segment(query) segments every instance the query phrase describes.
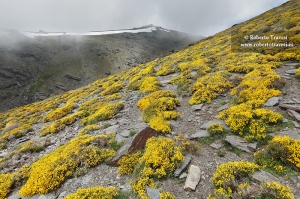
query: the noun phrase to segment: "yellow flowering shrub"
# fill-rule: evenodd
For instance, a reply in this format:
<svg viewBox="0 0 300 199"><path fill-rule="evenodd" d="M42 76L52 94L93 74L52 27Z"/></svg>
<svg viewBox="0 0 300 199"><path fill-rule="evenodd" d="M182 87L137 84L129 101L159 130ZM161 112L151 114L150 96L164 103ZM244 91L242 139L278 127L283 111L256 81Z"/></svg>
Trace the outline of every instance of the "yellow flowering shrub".
<svg viewBox="0 0 300 199"><path fill-rule="evenodd" d="M44 136L48 134L54 134L61 130L65 128L65 124L63 124L60 120L56 120L58 121L55 121L51 124L48 126L44 126L44 127L40 129L39 134L40 136Z"/></svg>
<svg viewBox="0 0 300 199"><path fill-rule="evenodd" d="M110 95L104 98L104 99L102 100L107 102L117 100L122 98L121 94L120 93L117 93Z"/></svg>
<svg viewBox="0 0 300 199"><path fill-rule="evenodd" d="M152 76L149 76L145 77L141 80L140 91L145 93L146 92L152 92L160 90L160 84L157 78L157 77Z"/></svg>
<svg viewBox="0 0 300 199"><path fill-rule="evenodd" d="M299 67L296 71L296 76L299 80L300 78L300 69Z"/></svg>
<svg viewBox="0 0 300 199"><path fill-rule="evenodd" d="M43 118L43 122L55 121L55 120L59 119L72 112L72 110L76 108L77 107L75 103L71 102L68 101L63 107L56 109L47 113L47 115Z"/></svg>
<svg viewBox="0 0 300 199"><path fill-rule="evenodd" d="M218 196L222 198L229 198L233 196L233 193L240 191L240 190L245 184L241 185L243 186L238 186L243 183L242 177L248 177L256 171L259 170L259 166L257 164L249 162L243 161L237 161L235 162L230 162L224 163L218 166L215 173L211 179L215 187L215 191L214 192L215 196Z"/></svg>
<svg viewBox="0 0 300 199"><path fill-rule="evenodd" d="M294 199L294 195L289 187L287 186L282 185L277 182L264 182L261 186L261 192L262 197L266 198L270 198L287 199Z"/></svg>
<svg viewBox="0 0 300 199"><path fill-rule="evenodd" d="M242 103L238 105L234 105L227 109L220 112L219 117L225 121L225 122L233 131L238 133L244 137L247 141L251 141L258 140L266 138L266 125L271 123L272 124L278 123L282 121L283 117L282 115L271 110L262 108L256 109L256 104L251 101L246 102L248 103Z"/></svg>
<svg viewBox="0 0 300 199"><path fill-rule="evenodd" d="M270 88L271 83L280 78L280 75L277 74L276 71L269 67L267 68L263 68L254 70L251 72L245 75L241 83L231 91L231 95L235 95L239 98L237 99L238 103L241 103L253 100L260 101L261 101L261 105L269 98L277 96L281 94L282 93L278 90Z"/></svg>
<svg viewBox="0 0 300 199"><path fill-rule="evenodd" d="M259 151L254 154L255 160L257 163L264 167L270 168L278 172L279 173L283 173L285 172L284 163L288 166L290 166L294 169L299 170L300 168L300 141L295 139L293 139L287 136L279 137L281 136L276 136L270 141L269 142L266 148Z"/></svg>
<svg viewBox="0 0 300 199"><path fill-rule="evenodd" d="M119 189L118 189L114 187L104 187L94 186L96 187L86 188L81 188L79 189L75 192L66 196L65 199L105 199L113 199L117 197L119 193Z"/></svg>
<svg viewBox="0 0 300 199"><path fill-rule="evenodd" d="M106 87L102 86L106 89L104 90L100 93L100 96L104 96L113 94L118 92L126 85L123 82L119 81L113 83L111 83L113 84L105 88Z"/></svg>
<svg viewBox="0 0 300 199"><path fill-rule="evenodd" d="M13 136L17 138L24 136L29 132L32 131L32 126L28 124L23 124L22 126L18 127L6 132L0 137L0 141L2 140L6 140L9 136Z"/></svg>
<svg viewBox="0 0 300 199"><path fill-rule="evenodd" d="M145 122L149 122L150 127L160 132L165 133L169 133L171 132L170 123L167 119L175 119L181 116L179 112L171 111L171 110L175 109L177 105L179 105L180 102L176 97L171 91L167 91L161 90L162 91L158 91L151 93L138 101L137 105L142 111L142 116Z"/></svg>
<svg viewBox="0 0 300 199"><path fill-rule="evenodd" d="M213 135L223 133L224 131L224 130L221 124L219 123L213 123L209 125L206 130L211 134Z"/></svg>
<svg viewBox="0 0 300 199"><path fill-rule="evenodd" d="M233 84L225 78L226 73L224 72L216 72L214 73L210 73L198 79L196 83L192 86L190 90L193 92L193 95L189 101L189 105L199 104L203 102L211 103L211 99L215 98L217 93L222 93L226 91L230 88L233 87Z"/></svg>
<svg viewBox="0 0 300 199"><path fill-rule="evenodd" d="M96 165L101 162L110 160L115 154L115 151L110 149L101 149L95 146L87 146L93 141L99 139L107 139L105 135L101 135L97 136L83 136L77 137L73 139L66 144L57 148L52 152L44 156L35 162L30 166L30 170L28 179L26 183L22 186L19 192L21 196L31 196L35 194L43 194L47 193L52 190L57 188L65 179L71 176L79 165L84 165L88 167Z"/></svg>
<svg viewBox="0 0 300 199"><path fill-rule="evenodd" d="M137 178L131 181L133 191L137 194L139 198L148 199L145 190L147 185L148 186L155 188L154 178L162 178L166 176L170 172L174 171L177 166L183 161L184 157L181 152L181 148L175 145L174 141L170 138L156 137L152 137L147 140L144 155L140 151L135 153L131 155L127 154L120 159L118 163L120 164L118 172L122 174L129 174L133 172L137 172L138 176Z"/></svg>
<svg viewBox="0 0 300 199"><path fill-rule="evenodd" d="M8 194L9 190L13 184L13 178L14 174L2 174L1 172L0 177L0 199L5 199L7 194Z"/></svg>
<svg viewBox="0 0 300 199"><path fill-rule="evenodd" d="M97 125L93 124L92 125L88 125L83 128L78 132L78 136L86 135L87 134L91 131L97 130L101 128Z"/></svg>
<svg viewBox="0 0 300 199"><path fill-rule="evenodd" d="M161 193L160 194L160 199L175 199L176 197L170 193L168 192L163 192Z"/></svg>
<svg viewBox="0 0 300 199"><path fill-rule="evenodd" d="M176 95L172 92L168 90L161 90L159 91L158 91L151 93L140 100L138 101L137 105L142 111L151 104L153 100L163 97L167 97L176 98Z"/></svg>
<svg viewBox="0 0 300 199"><path fill-rule="evenodd" d="M137 163L140 157L143 155L141 151L139 151L132 154L126 154L120 158L120 160L118 162L119 165L118 170L119 173L124 175L125 174L131 174L133 172L134 168L134 167Z"/></svg>
<svg viewBox="0 0 300 199"><path fill-rule="evenodd" d="M171 132L170 123L170 122L166 120L162 117L154 117L150 119L149 126L159 132L165 133L169 133Z"/></svg>
<svg viewBox="0 0 300 199"><path fill-rule="evenodd" d="M82 119L81 122L81 123L85 125L90 124L96 123L97 121L101 121L110 119L115 115L121 110L124 108L124 104L121 102L116 102L118 103L111 104L107 104L103 105L100 109L91 115L87 117Z"/></svg>

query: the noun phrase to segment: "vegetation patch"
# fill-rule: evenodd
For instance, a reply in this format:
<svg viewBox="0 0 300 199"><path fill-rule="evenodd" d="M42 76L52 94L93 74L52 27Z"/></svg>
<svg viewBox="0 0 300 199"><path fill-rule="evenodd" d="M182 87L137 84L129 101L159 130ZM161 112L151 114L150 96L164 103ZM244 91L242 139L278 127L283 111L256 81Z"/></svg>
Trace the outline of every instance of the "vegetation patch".
<svg viewBox="0 0 300 199"><path fill-rule="evenodd" d="M66 178L71 177L79 166L91 167L96 165L104 161L108 161L115 155L115 151L110 149L101 149L95 146L89 145L92 141L103 139L107 139L107 135L100 135L98 136L81 136L73 139L65 145L59 147L52 152L44 156L30 166L30 170L27 181L21 188L19 193L23 196L31 196L35 194L45 194L52 190L56 189Z"/></svg>
<svg viewBox="0 0 300 199"><path fill-rule="evenodd" d="M182 162L184 157L181 152L181 148L175 145L174 141L169 138L163 138L151 137L146 143L145 153L137 152L131 155L127 154L120 159L118 163L121 165L118 170L121 174L125 174L136 173L136 178L131 181L132 188L135 194L137 194L139 198L148 198L146 194L146 186L156 188L155 179L159 179L167 176L170 172L174 171L177 166ZM167 198L168 194L164 194L160 195ZM172 194L168 197L172 198Z"/></svg>
<svg viewBox="0 0 300 199"><path fill-rule="evenodd" d="M161 90L162 91L157 91L152 93L138 101L137 105L140 109L142 112L142 116L145 122L149 122L150 127L160 132L165 133L170 133L171 131L169 119L175 119L179 117L180 117L180 113L172 110L176 108L176 106L180 103L175 94L174 95L171 91Z"/></svg>
<svg viewBox="0 0 300 199"><path fill-rule="evenodd" d="M287 173L288 172L292 169L296 171L300 171L300 141L298 140L293 139L287 136L283 136L283 137L276 136L270 141L269 142L266 148L259 151L254 154L255 160L258 164L265 168L273 170L276 174L282 175Z"/></svg>

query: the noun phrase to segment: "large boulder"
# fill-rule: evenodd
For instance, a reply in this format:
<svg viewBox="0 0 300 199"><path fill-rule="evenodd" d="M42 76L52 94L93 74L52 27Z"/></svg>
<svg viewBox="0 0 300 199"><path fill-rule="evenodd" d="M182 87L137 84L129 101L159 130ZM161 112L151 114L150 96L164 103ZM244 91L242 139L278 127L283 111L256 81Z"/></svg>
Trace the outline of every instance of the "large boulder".
<svg viewBox="0 0 300 199"><path fill-rule="evenodd" d="M118 163L119 159L128 152L128 153L132 153L138 150L143 150L148 139L154 136L157 136L158 132L155 130L149 127L146 127L146 128L134 136L128 139L126 143L118 150L117 154L108 164L112 166L119 166Z"/></svg>

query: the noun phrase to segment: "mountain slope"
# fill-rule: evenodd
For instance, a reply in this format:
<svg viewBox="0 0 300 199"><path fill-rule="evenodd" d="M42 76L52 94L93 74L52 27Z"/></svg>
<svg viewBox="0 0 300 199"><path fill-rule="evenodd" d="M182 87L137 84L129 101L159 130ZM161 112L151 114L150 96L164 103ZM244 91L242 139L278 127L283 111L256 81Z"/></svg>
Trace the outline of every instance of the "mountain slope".
<svg viewBox="0 0 300 199"><path fill-rule="evenodd" d="M36 33L11 31L0 36L0 87L1 91L0 96L1 103L0 108L0 112L15 107L44 99L50 96L81 87L93 82L98 79L131 67L137 64L152 60L157 57L167 54L198 39L187 34L154 26L147 26L130 30L126 30L99 32L88 32L83 35L67 33L50 33L40 32Z"/></svg>
<svg viewBox="0 0 300 199"><path fill-rule="evenodd" d="M35 194L49 194L44 197L53 198L75 192L78 188L97 186L115 186L126 190L129 180L136 195L131 197L145 198L145 185L167 191L179 198L207 198L210 193L209 198L246 198L250 195L258 198L264 194L269 197L292 198L299 198L299 139L300 133L297 127L300 96L299 90L300 84L295 75L300 73L294 69L299 66L300 54L299 42L300 20L299 16L300 0L293 0L245 22L239 24L175 53L98 80L84 87L57 95L42 101L10 110L0 115L1 135L0 139L2 151L0 185L4 198L12 188L14 197L19 190L21 195L30 197ZM117 143L148 126L160 132L159 138L148 139L146 150L125 156L119 169L100 163L109 161L115 154ZM183 191L184 180L172 177L172 172L182 160L182 154L188 154L192 157L192 164L200 167L201 181L194 192ZM256 48L257 43L292 43L293 46ZM273 97L281 97L280 105L265 106L266 101ZM264 184L259 176L267 170L267 178L277 182ZM251 40L245 38L252 35L257 36L269 36L269 39ZM279 37L287 35L287 39L272 41L270 34ZM81 193L86 194L93 190L83 189ZM118 175L131 173L136 168L136 173L132 175ZM227 143L237 143L238 149ZM192 140L205 133L204 137ZM167 198L168 193L160 193ZM276 135L289 135L283 138Z"/></svg>

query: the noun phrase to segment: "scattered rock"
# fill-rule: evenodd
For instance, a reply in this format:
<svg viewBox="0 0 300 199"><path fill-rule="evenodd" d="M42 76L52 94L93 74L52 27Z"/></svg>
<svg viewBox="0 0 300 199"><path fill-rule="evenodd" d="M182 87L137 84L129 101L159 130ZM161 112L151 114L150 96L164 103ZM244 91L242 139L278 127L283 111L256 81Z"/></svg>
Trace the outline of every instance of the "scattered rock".
<svg viewBox="0 0 300 199"><path fill-rule="evenodd" d="M268 134L273 137L278 136L289 136L291 138L300 140L300 132L298 131L296 131L292 129L293 130L287 131L282 131L274 133Z"/></svg>
<svg viewBox="0 0 300 199"><path fill-rule="evenodd" d="M198 104L200 105L195 105L191 106L192 111L198 111L202 109L203 108L203 104Z"/></svg>
<svg viewBox="0 0 300 199"><path fill-rule="evenodd" d="M135 130L140 131L146 128L147 126L147 124L143 122L141 123L137 123L134 125L133 125L131 129Z"/></svg>
<svg viewBox="0 0 300 199"><path fill-rule="evenodd" d="M287 112L288 114L299 122L300 122L300 114L295 111L291 110L287 110Z"/></svg>
<svg viewBox="0 0 300 199"><path fill-rule="evenodd" d="M111 126L103 130L105 134L106 133L109 132L113 132L117 133L119 128L119 125L115 125Z"/></svg>
<svg viewBox="0 0 300 199"><path fill-rule="evenodd" d="M300 100L299 100L295 98L292 99L298 104L300 104Z"/></svg>
<svg viewBox="0 0 300 199"><path fill-rule="evenodd" d="M17 193L13 194L12 195L7 198L9 199L21 199L21 196Z"/></svg>
<svg viewBox="0 0 300 199"><path fill-rule="evenodd" d="M187 177L187 173L186 172L182 173L179 177L179 179L182 179Z"/></svg>
<svg viewBox="0 0 300 199"><path fill-rule="evenodd" d="M213 143L209 146L215 149L221 149L223 146L223 144L219 143Z"/></svg>
<svg viewBox="0 0 300 199"><path fill-rule="evenodd" d="M281 103L280 105L279 103L279 107L285 109L287 109L295 111L300 111L300 106L299 105L295 105L285 104Z"/></svg>
<svg viewBox="0 0 300 199"><path fill-rule="evenodd" d="M119 134L122 136L128 138L126 137L130 137L130 130L124 130Z"/></svg>
<svg viewBox="0 0 300 199"><path fill-rule="evenodd" d="M282 78L290 80L292 78L284 75L280 77L282 77Z"/></svg>
<svg viewBox="0 0 300 199"><path fill-rule="evenodd" d="M199 167L194 165L190 165L184 187L184 190L192 191L196 189L196 187L198 184L201 178L201 174L200 169Z"/></svg>
<svg viewBox="0 0 300 199"><path fill-rule="evenodd" d="M226 104L222 106L217 109L218 113L219 112L223 110L228 109L230 106L230 104Z"/></svg>
<svg viewBox="0 0 300 199"><path fill-rule="evenodd" d="M226 136L225 141L226 141L231 144L231 145L240 149L246 152L251 152L255 148L256 150L256 146L255 143L249 143L249 144L242 138L238 136L232 135L228 135L230 136Z"/></svg>
<svg viewBox="0 0 300 199"><path fill-rule="evenodd" d="M118 134L116 134L115 140L116 140L118 144L122 143L122 142L127 140L129 138L126 138Z"/></svg>
<svg viewBox="0 0 300 199"><path fill-rule="evenodd" d="M292 121L292 122L296 128L300 128L300 124L298 122L294 121ZM0 156L1 158L1 154Z"/></svg>
<svg viewBox="0 0 300 199"><path fill-rule="evenodd" d="M295 101L291 100L284 100L286 101L282 101L281 104L295 104Z"/></svg>
<svg viewBox="0 0 300 199"><path fill-rule="evenodd" d="M147 196L151 199L160 199L160 193L158 189L156 189L146 186L146 188Z"/></svg>
<svg viewBox="0 0 300 199"><path fill-rule="evenodd" d="M272 107L278 105L280 100L280 97L273 97L269 98L265 104L263 105L267 107Z"/></svg>
<svg viewBox="0 0 300 199"><path fill-rule="evenodd" d="M143 130L127 140L125 144L118 150L117 154L108 164L112 166L118 166L118 160L127 152L131 153L137 150L140 150L144 148L147 140L151 137L155 136L159 133L153 129L149 127L148 127Z"/></svg>
<svg viewBox="0 0 300 199"><path fill-rule="evenodd" d="M65 77L76 81L81 81L82 80L81 77L71 74L66 74Z"/></svg>
<svg viewBox="0 0 300 199"><path fill-rule="evenodd" d="M296 69L293 69L285 71L287 74L294 75L296 74Z"/></svg>
<svg viewBox="0 0 300 199"><path fill-rule="evenodd" d="M0 154L0 158L2 158L8 155L8 152L4 151L3 150Z"/></svg>
<svg viewBox="0 0 300 199"><path fill-rule="evenodd" d="M126 192L126 191L130 191L131 190L131 186L130 183L125 183L124 185L120 187L122 190Z"/></svg>
<svg viewBox="0 0 300 199"><path fill-rule="evenodd" d="M189 155L185 156L184 160L181 164L175 171L174 173L176 177L180 175L180 174L188 165L191 161L192 157L191 159L191 156L187 156Z"/></svg>
<svg viewBox="0 0 300 199"><path fill-rule="evenodd" d="M208 137L209 136L209 132L206 130L201 130L191 135L191 139L194 139L204 137Z"/></svg>
<svg viewBox="0 0 300 199"><path fill-rule="evenodd" d="M213 123L220 123L223 128L229 130L230 129L225 123L223 120L215 119L216 120L209 121L205 123L200 126L200 129L206 129Z"/></svg>
<svg viewBox="0 0 300 199"><path fill-rule="evenodd" d="M64 191L62 193L61 192L57 198L58 199L62 199L66 197L67 193L68 192Z"/></svg>
<svg viewBox="0 0 300 199"><path fill-rule="evenodd" d="M285 118L283 119L283 123L285 123L289 122L289 120Z"/></svg>
<svg viewBox="0 0 300 199"><path fill-rule="evenodd" d="M21 138L15 141L17 142L14 144L19 144L23 142L25 142L31 139L27 138L23 137L24 138Z"/></svg>
<svg viewBox="0 0 300 199"><path fill-rule="evenodd" d="M257 149L257 142L253 142L255 143L249 143L247 147L253 152L255 152Z"/></svg>
<svg viewBox="0 0 300 199"><path fill-rule="evenodd" d="M54 86L54 87L59 89L63 91L67 91L68 90L64 85L60 83L56 83Z"/></svg>
<svg viewBox="0 0 300 199"><path fill-rule="evenodd" d="M261 170L256 172L253 174L253 180L259 183L266 182L271 182L275 181L278 182L278 178L277 178L271 174L265 171Z"/></svg>
<svg viewBox="0 0 300 199"><path fill-rule="evenodd" d="M163 80L159 82L162 84L169 84L170 82L169 78L168 80Z"/></svg>

